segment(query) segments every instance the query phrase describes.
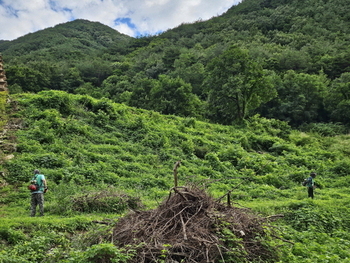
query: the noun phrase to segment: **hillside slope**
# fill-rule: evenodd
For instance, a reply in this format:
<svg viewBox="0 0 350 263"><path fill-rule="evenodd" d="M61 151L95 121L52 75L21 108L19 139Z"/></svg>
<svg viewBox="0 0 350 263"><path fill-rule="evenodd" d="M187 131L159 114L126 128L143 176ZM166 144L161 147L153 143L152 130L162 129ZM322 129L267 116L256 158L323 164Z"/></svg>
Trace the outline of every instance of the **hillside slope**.
<svg viewBox="0 0 350 263"><path fill-rule="evenodd" d="M181 223L184 218L210 224L210 237L221 242L209 244L212 249L224 242L223 250L215 250L219 262L350 263L350 226L349 213L350 193L350 137L345 126L349 124L349 44L349 2L337 0L288 1L284 0L245 0L222 16L177 27L157 36L135 39L124 36L98 23L78 20L24 36L14 41L0 41L11 94L0 94L0 129L10 122L18 124L7 139L0 141L0 262L74 262L129 262L138 250L143 252L135 258L155 257L154 262L170 263L173 258L187 259L197 250L184 249L186 234L193 233L187 240L198 239L203 231L196 232L196 224ZM241 81L252 84L262 71L273 79L271 89L277 92L276 98L250 111L246 118L228 125L213 124L221 121L211 114L216 106L232 105L232 101L218 101L207 108L211 96L219 91L227 98L228 93L220 89ZM45 197L45 218L30 218L28 183L34 169L40 169L48 178L49 190ZM263 232L244 237L235 221L250 229L253 223L245 220L247 213L264 220L278 218L272 228L264 227ZM173 202L174 206L167 205L172 192L177 193L176 199L187 201L197 195L187 191L193 185L208 193L210 202ZM227 83L226 75L216 82L207 80L212 74L251 65L257 75L238 70L231 76L242 76ZM307 190L300 184L313 170L317 174L314 200L307 198ZM253 262L247 256L243 240L248 240L251 249L257 248ZM304 132L292 128L288 123L306 127ZM175 233L176 240L164 239L166 233ZM223 113L230 118L235 113L224 108ZM273 254L259 253L261 245ZM233 210L222 207L221 203L232 204ZM246 213L232 215L237 207ZM137 240L143 234L148 243ZM206 205L214 209L202 211ZM259 255L269 255L259 259Z"/></svg>
<svg viewBox="0 0 350 263"><path fill-rule="evenodd" d="M182 165L177 169L178 186L193 185L206 189L214 198L219 199L229 193L236 205L248 207L265 217L281 214L285 217L274 225L281 230L276 239L294 246L282 246L277 252L284 262L324 262L326 255L334 262L347 262L350 257L347 247L349 236L348 203L350 199L348 192L349 182L348 169L350 162L348 147L350 136L325 137L315 134L307 134L292 130L286 123L274 120L269 120L256 116L248 120L241 126L225 126L203 122L195 119L170 116L117 104L107 99L97 100L88 96L70 94L60 91L45 91L38 94L19 94L13 98L18 102L20 112L12 113L12 118L22 118L24 127L16 132L17 150L14 158L0 164L7 184L3 184L0 194L0 209L2 216L0 258L24 263L30 256L29 252L17 253L27 245L37 243L42 251L48 251L54 248L51 253L40 253L33 259L51 262L64 262L67 253L78 262L79 257L89 258L93 255L112 255L125 258L123 249L109 245L111 222L117 221L127 208L126 203L132 204L139 198L144 205L136 208L144 210L154 207L169 195L169 191L174 185L173 163L180 160ZM25 187L34 168L38 168L47 176L49 183L49 192L46 196L46 217L35 220L39 227L49 231L38 235L32 219L28 217L28 191ZM307 192L299 183L312 171L318 172L315 200L306 200ZM107 226L96 228L95 221ZM272 246L276 245L273 240L265 240ZM236 240L228 231L226 237Z"/></svg>

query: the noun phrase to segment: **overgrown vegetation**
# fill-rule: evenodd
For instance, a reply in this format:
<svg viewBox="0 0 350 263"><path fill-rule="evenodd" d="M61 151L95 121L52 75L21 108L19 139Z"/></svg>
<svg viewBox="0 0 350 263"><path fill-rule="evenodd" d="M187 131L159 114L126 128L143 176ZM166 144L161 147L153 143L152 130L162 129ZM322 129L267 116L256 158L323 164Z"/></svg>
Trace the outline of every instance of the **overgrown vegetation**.
<svg viewBox="0 0 350 263"><path fill-rule="evenodd" d="M145 245L133 243L114 247L117 237L112 234L117 222L129 211L147 215L168 197L170 189L174 186L173 164L180 160L181 164L177 171L178 185L183 186L190 184L199 186L215 199L230 196L231 205L249 207L256 216L264 218L277 215L285 216L272 223L277 232L255 239L269 247L278 247L273 257L257 259L246 257L235 231L222 230L222 238L226 248L237 247L233 254L225 249L221 250L225 262L235 260L254 262L323 262L327 259L331 262L347 262L350 256L348 251L349 237L348 203L350 197L348 193L349 179L346 167L350 167L349 152L346 148L349 135L339 135L328 137L323 134L302 132L294 130L284 122L254 116L238 126L225 126L203 122L196 119L170 116L117 104L107 99L100 100L84 95L74 95L60 91L44 91L37 94L18 94L11 99L18 102L18 111L12 113L11 118L22 118L24 127L16 132L17 141L15 157L0 164L8 184L2 186L0 198L2 221L0 257L3 262L99 262L102 258L108 262L131 262ZM34 168L40 168L49 180L49 191L45 196L46 217L39 219L29 218L29 193L25 187ZM315 200L306 200L307 192L300 184L311 170L318 172ZM164 253L157 254L159 263L170 259L173 249L164 242ZM229 218L221 222L231 222ZM221 257L217 261L223 261Z"/></svg>
<svg viewBox="0 0 350 263"><path fill-rule="evenodd" d="M0 247L0 262L71 262L75 263L98 262L255 262L325 263L350 262L349 179L350 160L349 109L349 2L336 0L323 1L245 0L220 17L183 25L159 35L132 39L100 24L78 20L24 36L14 41L0 41L10 93L0 92ZM40 169L49 181L49 190L45 195L45 218L30 218L28 183L34 169ZM307 199L306 189L300 185L312 170L317 173L315 199Z"/></svg>

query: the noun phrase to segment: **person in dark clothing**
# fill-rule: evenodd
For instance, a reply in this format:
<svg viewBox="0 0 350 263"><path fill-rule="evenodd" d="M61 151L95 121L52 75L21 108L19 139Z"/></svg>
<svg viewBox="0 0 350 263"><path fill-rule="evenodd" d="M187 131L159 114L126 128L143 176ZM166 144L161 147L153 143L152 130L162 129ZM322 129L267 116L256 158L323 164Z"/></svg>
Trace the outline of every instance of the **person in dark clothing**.
<svg viewBox="0 0 350 263"><path fill-rule="evenodd" d="M314 197L314 189L316 186L315 187L315 182L314 178L316 177L316 173L311 171L310 176L307 180L307 186L306 184L308 191L308 197L313 199Z"/></svg>

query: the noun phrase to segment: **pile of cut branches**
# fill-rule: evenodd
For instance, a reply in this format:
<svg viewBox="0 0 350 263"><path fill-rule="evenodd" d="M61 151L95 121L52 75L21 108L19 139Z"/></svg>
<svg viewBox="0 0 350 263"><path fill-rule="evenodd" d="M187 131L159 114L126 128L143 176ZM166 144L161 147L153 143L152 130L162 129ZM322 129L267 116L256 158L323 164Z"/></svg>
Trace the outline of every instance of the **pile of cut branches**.
<svg viewBox="0 0 350 263"><path fill-rule="evenodd" d="M134 212L119 220L113 230L113 240L117 246L126 247L133 247L137 252L133 262L169 262L218 262L218 260L230 262L250 262L256 260L260 262L277 262L276 250L268 246L265 241L269 236L265 230L267 219L256 216L249 209L233 207L222 204L207 194L204 190L193 187L176 187L171 190L168 198L156 210Z"/></svg>

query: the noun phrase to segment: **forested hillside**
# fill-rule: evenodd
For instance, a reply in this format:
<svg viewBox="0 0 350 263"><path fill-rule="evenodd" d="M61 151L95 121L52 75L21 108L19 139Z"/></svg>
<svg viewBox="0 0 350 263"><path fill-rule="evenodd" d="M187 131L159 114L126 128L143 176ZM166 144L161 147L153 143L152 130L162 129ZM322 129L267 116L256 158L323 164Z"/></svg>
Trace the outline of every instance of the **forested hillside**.
<svg viewBox="0 0 350 263"><path fill-rule="evenodd" d="M14 41L0 43L0 49L7 64L7 72L12 93L23 91L38 91L46 89L62 90L78 94L88 94L98 98L107 97L116 102L141 108L155 110L161 113L197 117L217 123L230 124L256 114L289 122L292 126L310 130L309 123L338 123L347 126L349 122L348 92L349 82L349 20L350 2L337 0L281 1L244 0L221 16L191 24L184 24L159 35L135 39L124 36L103 25L79 20L27 35Z"/></svg>
<svg viewBox="0 0 350 263"><path fill-rule="evenodd" d="M123 45L129 42L131 38L97 22L91 22L84 20L77 20L63 24L34 33L29 34L12 41L1 43L0 51L6 64L6 72L11 93L24 92L37 92L41 90L51 89L62 90L73 92L79 87L94 85L100 85L105 78L113 72L111 63L105 58L104 54L109 46L118 44Z"/></svg>
<svg viewBox="0 0 350 263"><path fill-rule="evenodd" d="M155 36L131 38L99 23L77 20L24 36L12 41L0 41L9 91L0 91L0 263L55 262L69 263L106 262L148 263L203 262L237 262L342 263L350 262L349 177L350 162L349 109L350 76L349 69L349 2L336 0L244 0L221 16L191 24L185 24ZM35 168L47 177L49 189L45 195L45 217L30 217L30 192L27 188ZM314 199L308 198L307 189L301 184L311 171L317 173Z"/></svg>

